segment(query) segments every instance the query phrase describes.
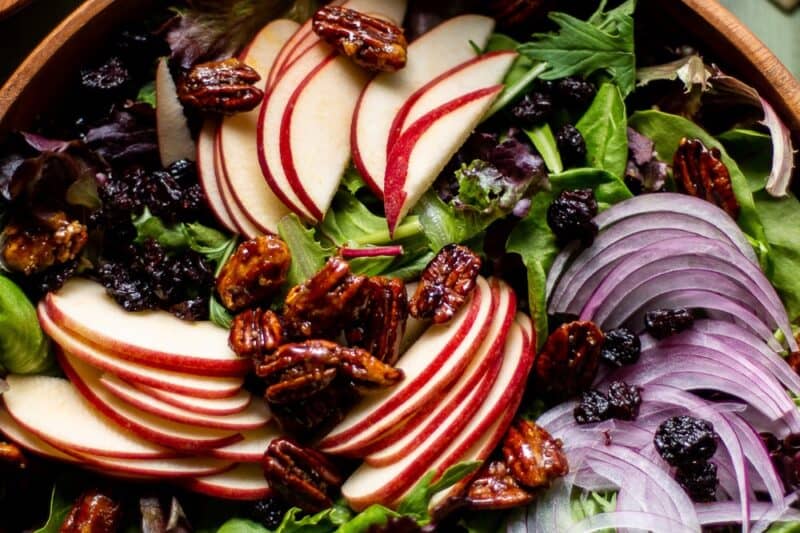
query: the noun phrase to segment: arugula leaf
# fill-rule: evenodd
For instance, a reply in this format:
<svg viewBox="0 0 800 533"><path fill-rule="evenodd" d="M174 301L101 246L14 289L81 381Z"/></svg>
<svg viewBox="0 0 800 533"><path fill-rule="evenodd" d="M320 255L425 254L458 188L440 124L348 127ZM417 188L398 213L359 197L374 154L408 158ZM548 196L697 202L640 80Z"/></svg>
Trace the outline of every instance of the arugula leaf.
<svg viewBox="0 0 800 533"><path fill-rule="evenodd" d="M311 228L307 228L297 216L292 213L282 218L278 225L278 233L290 249L292 258L290 267L287 277L287 282L290 287L303 283L323 267L327 259L334 253L333 249L324 247L315 237L315 231Z"/></svg>
<svg viewBox="0 0 800 533"><path fill-rule="evenodd" d="M587 149L587 158L589 166L605 170L615 175L621 176L625 173L628 157L627 119L625 103L618 87L612 84L606 83L601 86L592 104L575 126L583 135Z"/></svg>
<svg viewBox="0 0 800 533"><path fill-rule="evenodd" d="M559 31L552 33L539 33L533 35L533 40L520 46L519 51L531 60L548 62L549 68L541 75L541 79L550 80L576 75L587 77L599 72L605 73L609 79L618 85L624 98L635 89L636 76L634 46L634 28L632 14L635 7L635 0L628 0L619 7L609 11L604 11L606 2L602 2L597 12L586 22L565 13L553 12L548 17L559 26Z"/></svg>

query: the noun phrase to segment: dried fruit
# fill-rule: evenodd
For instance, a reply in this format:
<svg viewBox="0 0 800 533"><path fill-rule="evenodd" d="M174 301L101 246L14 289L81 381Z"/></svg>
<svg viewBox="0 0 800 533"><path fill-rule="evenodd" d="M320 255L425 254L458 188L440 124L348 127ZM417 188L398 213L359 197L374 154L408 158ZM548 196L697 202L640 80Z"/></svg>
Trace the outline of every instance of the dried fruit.
<svg viewBox="0 0 800 533"><path fill-rule="evenodd" d="M586 321L575 321L560 326L548 338L535 361L533 374L538 391L555 399L563 399L589 389L598 371L601 347L603 342L603 334L594 323Z"/></svg>
<svg viewBox="0 0 800 533"><path fill-rule="evenodd" d="M506 28L515 28L524 25L538 15L544 12L547 4L547 0L491 0L487 6L487 12L502 26Z"/></svg>
<svg viewBox="0 0 800 533"><path fill-rule="evenodd" d="M701 140L683 138L674 156L673 165L674 178L679 190L689 195L704 199L716 205L724 210L734 219L738 218L739 206L734 194L729 170L721 159L720 151L716 148L708 149Z"/></svg>
<svg viewBox="0 0 800 533"><path fill-rule="evenodd" d="M612 366L619 367L636 363L640 357L641 351L641 342L638 335L627 328L622 327L605 332L605 338L601 352L601 357L603 361Z"/></svg>
<svg viewBox="0 0 800 533"><path fill-rule="evenodd" d="M576 166L580 165L585 161L587 150L585 141L579 130L573 124L565 124L557 131L555 136L558 148L563 162L568 166Z"/></svg>
<svg viewBox="0 0 800 533"><path fill-rule="evenodd" d="M578 424L587 424L600 422L611 418L611 406L607 396L601 392L596 390L591 390L582 393L578 404L573 411L574 418Z"/></svg>
<svg viewBox="0 0 800 533"><path fill-rule="evenodd" d="M195 65L178 83L178 96L183 104L204 112L223 114L232 114L252 110L260 104L264 95L262 90L253 85L261 79L257 71L235 57L223 60L204 63Z"/></svg>
<svg viewBox="0 0 800 533"><path fill-rule="evenodd" d="M582 108L588 106L592 101L596 95L597 89L593 83L578 77L568 77L547 83L551 92L560 104L573 108Z"/></svg>
<svg viewBox="0 0 800 533"><path fill-rule="evenodd" d="M396 72L406 66L408 44L402 28L389 21L371 16L349 8L329 5L318 10L313 17L313 31L322 39L331 45L343 55L351 59L360 66L370 71Z"/></svg>
<svg viewBox="0 0 800 533"><path fill-rule="evenodd" d="M406 328L408 313L408 299L405 285L403 280L372 277L365 283L362 296L363 300L356 313L352 322L346 329L346 339L351 346L361 347L378 359L390 365L394 364L399 356L399 347Z"/></svg>
<svg viewBox="0 0 800 533"><path fill-rule="evenodd" d="M484 464L470 484L467 489L465 497L467 505L474 510L502 510L529 504L533 501L534 495L520 485L511 473L509 468L504 461L491 461Z"/></svg>
<svg viewBox="0 0 800 533"><path fill-rule="evenodd" d="M694 322L694 315L689 309L683 308L676 308L672 309L660 309L647 312L645 316L645 326L648 332L657 339L663 339L670 336L690 328Z"/></svg>
<svg viewBox="0 0 800 533"><path fill-rule="evenodd" d="M239 357L250 358L259 361L272 354L284 341L284 328L280 317L271 310L251 309L238 314L233 320L229 334L229 346Z"/></svg>
<svg viewBox="0 0 800 533"><path fill-rule="evenodd" d="M454 244L450 244L442 249L423 271L418 287L410 302L410 316L421 319L433 319L433 322L439 324L449 322L466 302L476 285L476 281L482 264L480 257L465 246Z"/></svg>
<svg viewBox="0 0 800 533"><path fill-rule="evenodd" d="M706 502L711 502L716 500L716 491L718 483L717 471L717 467L715 463L702 461L697 463L692 463L680 467L676 470L675 479L687 493L692 500L699 503Z"/></svg>
<svg viewBox="0 0 800 533"><path fill-rule="evenodd" d="M592 189L563 190L549 207L547 214L547 223L560 243L564 244L577 239L587 246L591 244L598 232L598 228L593 219L598 214L598 206Z"/></svg>
<svg viewBox="0 0 800 533"><path fill-rule="evenodd" d="M122 512L120 504L96 490L89 490L82 495L73 506L60 528L59 533L116 532L121 522Z"/></svg>
<svg viewBox="0 0 800 533"><path fill-rule="evenodd" d="M112 56L95 68L90 68L82 69L80 73L80 82L82 88L96 95L102 95L117 96L122 91L127 88L132 80L132 76L129 70L123 61L118 57Z"/></svg>
<svg viewBox="0 0 800 533"><path fill-rule="evenodd" d="M335 467L324 455L315 450L302 446L287 438L279 438L273 440L268 447L262 461L265 478L283 499L309 513L318 512L333 505L332 498L344 480Z"/></svg>
<svg viewBox="0 0 800 533"><path fill-rule="evenodd" d="M610 416L615 419L622 420L634 420L638 417L639 409L642 401L639 387L628 385L621 381L613 381L609 386L607 395L610 407Z"/></svg>
<svg viewBox="0 0 800 533"><path fill-rule="evenodd" d="M288 505L282 500L278 498L272 497L266 499L257 501L251 508L250 516L257 522L270 530L274 530L278 529L286 513L289 509Z"/></svg>
<svg viewBox="0 0 800 533"><path fill-rule="evenodd" d="M567 474L569 469L566 457L562 449L562 442L558 439L553 438L545 429L530 421L518 417L509 429L502 444L502 453L506 464L511 474L520 484L529 489L548 487L553 480Z"/></svg>
<svg viewBox="0 0 800 533"><path fill-rule="evenodd" d="M34 224L21 226L16 223L11 223L5 227L2 254L4 265L11 270L29 275L43 271L54 265L73 261L83 249L89 239L87 227L75 220L69 220L64 212L59 211L50 215Z"/></svg>
<svg viewBox="0 0 800 533"><path fill-rule="evenodd" d="M548 94L538 91L534 91L526 95L510 109L510 113L523 127L532 127L545 121L550 117L553 111L554 105L552 97Z"/></svg>
<svg viewBox="0 0 800 533"><path fill-rule="evenodd" d="M664 460L672 466L688 465L692 463L706 461L712 457L716 450L718 437L711 423L705 420L689 416L676 416L665 420L657 429L654 436L654 442L656 449Z"/></svg>
<svg viewBox="0 0 800 533"><path fill-rule="evenodd" d="M277 293L285 282L291 261L291 255L288 247L282 239L273 235L266 235L241 243L222 269L216 281L217 290L223 304L230 310L237 311L264 301Z"/></svg>

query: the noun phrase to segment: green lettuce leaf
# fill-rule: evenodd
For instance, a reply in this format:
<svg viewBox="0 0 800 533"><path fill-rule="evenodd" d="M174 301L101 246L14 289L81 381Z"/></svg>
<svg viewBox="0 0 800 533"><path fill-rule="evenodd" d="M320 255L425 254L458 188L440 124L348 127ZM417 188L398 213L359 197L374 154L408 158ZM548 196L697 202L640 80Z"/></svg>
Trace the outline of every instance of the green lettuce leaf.
<svg viewBox="0 0 800 533"><path fill-rule="evenodd" d="M289 214L281 219L278 225L278 232L281 238L285 241L291 252L292 259L287 278L288 286L294 286L302 283L323 267L327 259L334 253L333 249L325 247L316 239L314 229L306 227L296 214Z"/></svg>
<svg viewBox="0 0 800 533"><path fill-rule="evenodd" d="M524 55L518 55L505 77L503 82L505 87L490 109L485 118L488 118L514 101L528 90L533 83L547 68L547 63L534 61ZM507 35L496 33L489 37L485 52L508 50L517 50L520 43Z"/></svg>
<svg viewBox="0 0 800 533"><path fill-rule="evenodd" d="M151 81L141 87L137 95L136 100L138 102L146 103L147 104L154 108L156 107L156 96L155 81Z"/></svg>
<svg viewBox="0 0 800 533"><path fill-rule="evenodd" d="M549 123L544 123L529 130L524 130L526 134L544 161L549 172L557 174L563 172L563 164L556 140Z"/></svg>
<svg viewBox="0 0 800 533"><path fill-rule="evenodd" d="M748 129L733 129L718 136L718 140L723 144L726 150L733 159L737 161L741 171L745 174L751 191L755 192L764 189L766 184L765 175L770 171L772 155L772 140L770 135Z"/></svg>
<svg viewBox="0 0 800 533"><path fill-rule="evenodd" d="M621 176L625 173L628 158L627 119L625 103L621 93L616 85L606 83L601 86L592 104L576 125L584 138L587 150L587 161L589 166L605 170L614 175Z"/></svg>
<svg viewBox="0 0 800 533"><path fill-rule="evenodd" d="M39 324L35 308L21 289L8 278L0 276L0 368L12 373L21 374L36 374L47 373L57 368L54 358L50 350L50 345Z"/></svg>

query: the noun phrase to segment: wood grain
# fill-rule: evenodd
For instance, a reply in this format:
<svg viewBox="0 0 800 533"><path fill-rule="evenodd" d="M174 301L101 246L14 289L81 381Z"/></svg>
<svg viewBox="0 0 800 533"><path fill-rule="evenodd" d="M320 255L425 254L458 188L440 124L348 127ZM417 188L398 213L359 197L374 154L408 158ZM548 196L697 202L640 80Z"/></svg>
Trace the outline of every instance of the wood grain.
<svg viewBox="0 0 800 533"><path fill-rule="evenodd" d="M0 20L4 19L29 4L31 0L0 0Z"/></svg>

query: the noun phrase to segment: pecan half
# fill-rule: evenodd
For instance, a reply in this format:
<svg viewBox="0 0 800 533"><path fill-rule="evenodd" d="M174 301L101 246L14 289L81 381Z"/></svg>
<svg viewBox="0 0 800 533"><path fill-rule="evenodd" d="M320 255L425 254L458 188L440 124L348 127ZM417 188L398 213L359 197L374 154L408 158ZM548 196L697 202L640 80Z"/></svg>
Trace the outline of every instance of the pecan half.
<svg viewBox="0 0 800 533"><path fill-rule="evenodd" d="M586 321L575 321L560 326L550 335L536 358L533 371L533 376L539 391L554 399L563 399L589 389L597 373L604 336L602 332L594 323Z"/></svg>
<svg viewBox="0 0 800 533"><path fill-rule="evenodd" d="M262 78L257 71L235 57L223 60L197 64L181 78L178 84L178 96L183 104L204 112L224 114L231 114L252 110L260 104L264 95L262 90L253 85Z"/></svg>
<svg viewBox="0 0 800 533"><path fill-rule="evenodd" d="M319 37L333 46L343 55L351 59L361 67L371 71L393 72L402 69L406 65L408 44L402 28L386 20L374 17L348 8L336 6L325 6L317 11L313 18L313 30Z"/></svg>
<svg viewBox="0 0 800 533"><path fill-rule="evenodd" d="M332 257L321 270L308 281L291 289L286 298L283 314L288 329L292 337L297 338L325 337L334 338L353 317L360 298L362 288L367 281L366 276L352 276L348 262L339 257Z"/></svg>
<svg viewBox="0 0 800 533"><path fill-rule="evenodd" d="M739 206L733 191L729 170L722 161L720 152L717 148L708 149L701 140L683 138L674 156L673 164L675 181L680 191L686 194L700 198L710 202L725 210L732 218L737 219L739 212Z"/></svg>
<svg viewBox="0 0 800 533"><path fill-rule="evenodd" d="M265 357L271 355L284 341L284 334L283 327L280 317L271 310L251 309L238 314L233 320L229 334L229 345L234 352L241 357L261 360Z"/></svg>
<svg viewBox="0 0 800 533"><path fill-rule="evenodd" d="M406 328L408 313L408 299L405 285L403 280L372 277L365 283L362 293L363 302L359 307L352 322L345 331L348 344L363 348L380 360L393 365L399 356L399 347Z"/></svg>
<svg viewBox="0 0 800 533"><path fill-rule="evenodd" d="M466 302L476 285L476 281L481 267L481 259L467 247L455 244L451 244L442 249L423 271L420 282L415 293L410 302L410 313L413 317L423 319L431 319L438 324L448 322Z"/></svg>
<svg viewBox="0 0 800 533"><path fill-rule="evenodd" d="M52 266L69 262L78 256L88 242L88 229L78 221L70 221L64 212L56 212L32 226L23 226L12 222L5 228L2 255L5 265L11 270L28 275L43 271Z"/></svg>
<svg viewBox="0 0 800 533"><path fill-rule="evenodd" d="M272 441L265 452L262 462L265 477L268 482L285 500L309 513L315 513L333 505L332 498L344 480L335 467L325 456L313 449L304 447L287 438L279 438Z"/></svg>
<svg viewBox="0 0 800 533"><path fill-rule="evenodd" d="M60 528L60 533L110 533L116 531L119 527L122 515L120 505L109 497L96 490L90 490L83 494L73 506Z"/></svg>
<svg viewBox="0 0 800 533"><path fill-rule="evenodd" d="M530 504L534 499L534 494L523 488L511 474L509 467L502 461L491 461L483 465L468 487L465 496L466 503L472 510L500 510Z"/></svg>
<svg viewBox="0 0 800 533"><path fill-rule="evenodd" d="M569 469L566 457L562 449L562 444L561 440L553 438L545 429L530 421L518 417L509 429L502 444L502 453L506 464L511 474L520 484L529 489L543 488L548 487L553 480L567 474Z"/></svg>
<svg viewBox="0 0 800 533"><path fill-rule="evenodd" d="M270 410L284 433L289 434L305 442L313 439L316 435L323 434L343 420L349 410L360 398L356 391L350 385L336 379L331 385L306 399L284 404L270 404Z"/></svg>
<svg viewBox="0 0 800 533"><path fill-rule="evenodd" d="M221 270L216 282L217 292L226 308L236 311L258 303L274 295L285 282L291 261L291 254L285 242L277 236L267 235L241 243Z"/></svg>

